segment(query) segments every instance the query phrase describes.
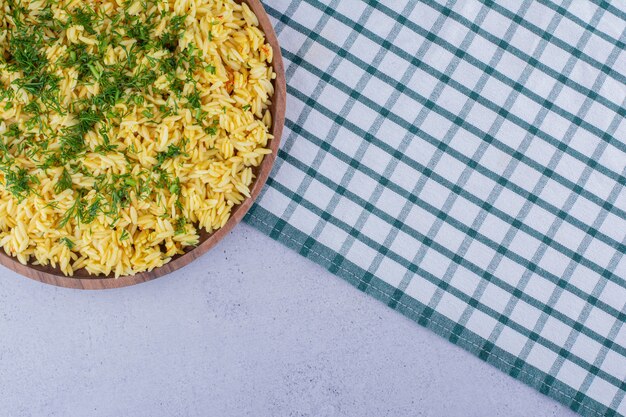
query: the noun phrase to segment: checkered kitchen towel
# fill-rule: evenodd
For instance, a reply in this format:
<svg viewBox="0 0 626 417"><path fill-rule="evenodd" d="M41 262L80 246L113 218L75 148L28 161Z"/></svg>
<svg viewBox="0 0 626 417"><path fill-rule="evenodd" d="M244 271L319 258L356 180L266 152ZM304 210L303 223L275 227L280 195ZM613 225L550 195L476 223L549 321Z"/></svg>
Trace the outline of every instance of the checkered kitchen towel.
<svg viewBox="0 0 626 417"><path fill-rule="evenodd" d="M558 4L543 0L510 1L320 0L264 0L273 20L286 57L288 93L286 130L277 165L262 197L247 218L248 222L394 308L493 365L588 416L626 415L626 120L626 2L571 0Z"/></svg>

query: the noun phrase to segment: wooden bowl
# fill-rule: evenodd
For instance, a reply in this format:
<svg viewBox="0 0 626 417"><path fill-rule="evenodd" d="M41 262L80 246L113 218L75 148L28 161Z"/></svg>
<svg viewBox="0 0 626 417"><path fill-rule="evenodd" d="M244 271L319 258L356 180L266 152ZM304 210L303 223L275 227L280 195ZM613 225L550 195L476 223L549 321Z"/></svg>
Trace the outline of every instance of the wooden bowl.
<svg viewBox="0 0 626 417"><path fill-rule="evenodd" d="M277 38L268 16L259 0L235 0L239 3L245 1L258 18L260 28L264 33L268 42L274 49L273 66L276 77L274 83L275 91L270 109L273 121L272 132L273 138L270 142L271 154L266 155L260 166L255 169L256 178L250 190L252 196L233 208L231 216L224 227L210 234L200 230L200 242L198 246L191 248L184 254L175 256L170 262L149 272L144 272L131 276L124 276L117 278L110 276L97 276L89 275L85 269L76 270L73 276L67 277L58 269L50 266L30 265L24 265L0 249L0 263L18 273L32 279L48 284L64 287L80 289L102 289L117 288L136 284L148 281L170 273L188 264L212 248L238 224L250 208L266 182L276 157L284 124L286 97L285 72L281 52Z"/></svg>

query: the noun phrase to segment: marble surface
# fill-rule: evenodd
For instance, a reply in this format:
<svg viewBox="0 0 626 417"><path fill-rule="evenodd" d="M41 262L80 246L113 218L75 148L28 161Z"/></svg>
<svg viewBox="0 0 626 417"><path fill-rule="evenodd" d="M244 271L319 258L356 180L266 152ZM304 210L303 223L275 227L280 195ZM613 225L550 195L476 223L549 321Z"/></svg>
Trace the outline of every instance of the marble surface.
<svg viewBox="0 0 626 417"><path fill-rule="evenodd" d="M107 416L157 417L164 416L375 416L508 416L574 416L571 411L421 327L248 226L240 225L218 247L182 270L154 281L128 288L98 292L84 292L45 285L23 278L0 266L0 416Z"/></svg>

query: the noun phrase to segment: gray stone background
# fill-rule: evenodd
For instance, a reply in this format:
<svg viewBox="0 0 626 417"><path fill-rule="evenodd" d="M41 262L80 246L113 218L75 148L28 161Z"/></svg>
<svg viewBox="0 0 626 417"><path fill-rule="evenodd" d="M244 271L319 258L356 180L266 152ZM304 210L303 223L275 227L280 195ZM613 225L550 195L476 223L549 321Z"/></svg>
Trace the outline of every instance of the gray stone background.
<svg viewBox="0 0 626 417"><path fill-rule="evenodd" d="M182 270L151 282L128 288L96 292L62 289L30 281L0 266L0 417L33 416L87 417L234 416L353 416L357 417L410 416L534 416L574 416L573 412L483 362L362 293L340 279L246 225L241 225L213 250Z"/></svg>

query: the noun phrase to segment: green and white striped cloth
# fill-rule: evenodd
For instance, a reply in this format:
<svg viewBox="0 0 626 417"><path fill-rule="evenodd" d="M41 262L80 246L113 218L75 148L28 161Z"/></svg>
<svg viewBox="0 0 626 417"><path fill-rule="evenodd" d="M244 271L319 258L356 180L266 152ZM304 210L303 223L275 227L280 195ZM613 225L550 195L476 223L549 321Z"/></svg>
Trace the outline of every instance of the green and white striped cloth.
<svg viewBox="0 0 626 417"><path fill-rule="evenodd" d="M626 2L570 0L558 4L543 0L494 2L489 0L430 1L400 0L265 0L266 9L274 21L286 61L288 92L286 130L276 167L263 195L246 218L248 222L402 313L495 366L587 416L626 415L626 169Z"/></svg>

